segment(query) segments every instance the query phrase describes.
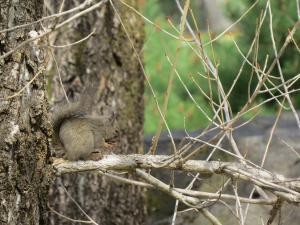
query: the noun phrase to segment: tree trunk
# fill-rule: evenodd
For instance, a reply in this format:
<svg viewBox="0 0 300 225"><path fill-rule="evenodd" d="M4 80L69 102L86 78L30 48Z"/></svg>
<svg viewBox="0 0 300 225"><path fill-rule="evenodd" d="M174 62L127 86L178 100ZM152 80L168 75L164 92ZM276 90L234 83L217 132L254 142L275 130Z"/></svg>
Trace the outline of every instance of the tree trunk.
<svg viewBox="0 0 300 225"><path fill-rule="evenodd" d="M79 98L84 88L89 89L97 85L97 90L92 98L86 101L93 101L93 111L99 115L104 114L114 113L118 124L120 140L118 144L117 153L127 154L132 153L142 153L143 135L143 113L144 109L143 100L144 82L141 68L117 16L108 2L102 8L83 17L57 35L58 45L75 42L87 36L95 29L94 35L87 40L71 47L56 52L57 58L60 64L60 70L65 90L71 100ZM65 175L52 187L51 204L57 211L74 219L88 220L60 186L62 182L69 193L89 216L101 225L110 224L122 224L139 225L145 223L145 211L143 191L141 188L113 182L104 177L92 173ZM143 42L143 23L132 11L122 7L114 1L138 53L141 49ZM63 92L56 75L53 89L56 102L61 102L64 98ZM52 214L51 219L51 224L71 224L71 222L56 215ZM67 8L74 7L74 3L66 0ZM130 0L129 4L136 6L138 1Z"/></svg>
<svg viewBox="0 0 300 225"><path fill-rule="evenodd" d="M45 85L45 74L42 72L45 67L45 62L46 56L44 50L39 48L35 43L31 43L14 52L13 54L0 61L0 178L0 224L19 225L36 224L47 224L47 199L49 184L51 176L48 158L50 152L48 140L50 137L51 131L47 113L48 105L44 89ZM31 22L41 18L43 9L43 1L33 0L26 1L0 1L0 30ZM12 49L25 40L29 38L29 32L33 33L40 26L30 26L30 27L0 34L0 56ZM11 98L7 97L14 94L20 90L37 74L39 74L33 82L29 85L17 96Z"/></svg>

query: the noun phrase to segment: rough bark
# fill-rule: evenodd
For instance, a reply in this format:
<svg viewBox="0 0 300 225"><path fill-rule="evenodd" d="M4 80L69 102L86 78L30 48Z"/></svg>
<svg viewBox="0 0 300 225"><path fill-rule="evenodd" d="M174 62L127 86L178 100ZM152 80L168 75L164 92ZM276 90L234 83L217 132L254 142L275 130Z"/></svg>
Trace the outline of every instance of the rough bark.
<svg viewBox="0 0 300 225"><path fill-rule="evenodd" d="M56 53L60 66L61 74L65 90L71 100L80 98L84 89L90 89L97 86L97 90L92 97L87 96L87 101L93 101L93 111L99 115L104 114L115 114L119 130L118 153L126 154L133 153L141 153L142 149L143 129L143 101L144 81L140 66L120 23L111 6L107 3L100 9L81 18L56 36L57 44L64 44L77 41L91 33L95 28L95 33L90 39L77 45ZM52 187L52 199L50 203L57 211L74 219L88 220L60 186L62 182L70 194L95 221L102 225L109 224L144 224L145 214L143 191L140 187L135 187L124 184L114 183L104 177L92 173L65 175ZM143 40L143 23L132 12L121 7L114 1L138 51L141 49ZM56 75L53 89L56 102L63 102L64 96ZM50 219L52 224L72 224L72 222L52 214ZM74 3L66 0L67 8L73 7ZM131 0L128 4L137 5L136 1Z"/></svg>
<svg viewBox="0 0 300 225"><path fill-rule="evenodd" d="M50 152L48 140L50 136L51 131L47 113L48 105L44 89L45 85L45 74L41 71L44 66L46 57L44 50L39 48L35 43L25 46L11 55L0 61L0 172L0 224L20 224L24 225L29 224L47 224L47 198L49 185L51 178L48 159ZM0 30L22 24L31 22L38 19L42 16L43 6L43 1L39 0L30 0L26 1L0 1ZM29 32L39 30L38 26L32 26L25 29L20 29L10 32L0 33L0 56L11 50L29 37ZM40 74L31 84L27 86L21 94L13 98L7 98L15 93L25 86L38 72Z"/></svg>

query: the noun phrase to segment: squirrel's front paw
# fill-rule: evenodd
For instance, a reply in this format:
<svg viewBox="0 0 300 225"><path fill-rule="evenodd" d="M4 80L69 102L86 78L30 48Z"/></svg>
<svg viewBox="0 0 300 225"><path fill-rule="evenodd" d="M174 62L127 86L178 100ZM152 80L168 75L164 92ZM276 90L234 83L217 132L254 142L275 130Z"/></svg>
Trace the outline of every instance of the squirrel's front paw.
<svg viewBox="0 0 300 225"><path fill-rule="evenodd" d="M102 159L103 157L103 153L100 151L95 151L93 152L88 156L86 160L90 160L97 161Z"/></svg>

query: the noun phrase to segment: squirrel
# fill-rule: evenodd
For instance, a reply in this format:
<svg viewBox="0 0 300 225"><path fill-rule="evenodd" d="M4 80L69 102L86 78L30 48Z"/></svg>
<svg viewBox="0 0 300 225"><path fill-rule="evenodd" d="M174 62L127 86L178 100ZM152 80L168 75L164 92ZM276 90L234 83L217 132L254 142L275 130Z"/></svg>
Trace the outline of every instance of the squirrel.
<svg viewBox="0 0 300 225"><path fill-rule="evenodd" d="M94 151L99 150L101 151L109 149L110 145L106 143L106 139L113 139L116 134L116 130L108 116L93 116L87 113L89 107L87 107L85 101L80 101L72 103L66 104L59 107L54 112L52 118L53 134L52 141L54 146L61 148L65 151L65 158L71 161L89 159L89 157Z"/></svg>

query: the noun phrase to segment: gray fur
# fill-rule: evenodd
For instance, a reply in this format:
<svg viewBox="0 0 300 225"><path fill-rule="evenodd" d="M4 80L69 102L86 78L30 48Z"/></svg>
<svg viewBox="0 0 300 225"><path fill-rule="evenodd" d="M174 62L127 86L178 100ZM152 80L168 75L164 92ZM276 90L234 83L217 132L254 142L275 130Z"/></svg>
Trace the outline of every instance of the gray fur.
<svg viewBox="0 0 300 225"><path fill-rule="evenodd" d="M53 122L53 127L54 133L53 138L56 145L60 145L65 150L67 160L74 160L85 159L96 149L102 149L105 145L105 139L114 137L115 133L115 128L110 123L108 117L97 117L88 115L84 113L82 107L77 103L73 103L65 107L61 107L58 112L54 113Z"/></svg>

